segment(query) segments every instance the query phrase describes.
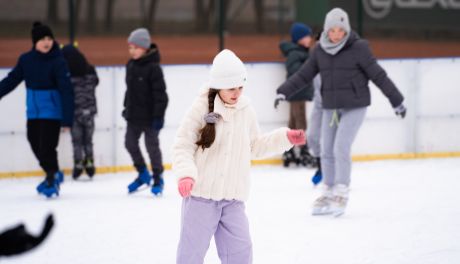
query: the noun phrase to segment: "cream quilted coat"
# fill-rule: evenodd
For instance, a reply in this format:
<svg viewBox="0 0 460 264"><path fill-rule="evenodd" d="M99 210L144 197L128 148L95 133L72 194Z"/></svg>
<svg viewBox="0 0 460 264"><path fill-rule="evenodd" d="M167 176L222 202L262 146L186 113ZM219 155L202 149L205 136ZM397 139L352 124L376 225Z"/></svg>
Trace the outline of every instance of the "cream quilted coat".
<svg viewBox="0 0 460 264"><path fill-rule="evenodd" d="M209 148L203 149L195 144L199 138L199 130L205 126L204 116L208 111L208 89L206 89L195 101L182 122L178 130L173 147L173 171L179 178L190 177L196 181L192 191L192 196L215 200L237 200L244 201L248 198L250 186L250 179L249 175L251 163L251 159L255 159L287 151L293 146L289 141L287 137L288 128L280 128L265 134L261 134L254 109L250 106L248 98L242 95L236 105L227 105L217 95L214 104L214 111L222 116L215 126L216 130L215 142Z"/></svg>

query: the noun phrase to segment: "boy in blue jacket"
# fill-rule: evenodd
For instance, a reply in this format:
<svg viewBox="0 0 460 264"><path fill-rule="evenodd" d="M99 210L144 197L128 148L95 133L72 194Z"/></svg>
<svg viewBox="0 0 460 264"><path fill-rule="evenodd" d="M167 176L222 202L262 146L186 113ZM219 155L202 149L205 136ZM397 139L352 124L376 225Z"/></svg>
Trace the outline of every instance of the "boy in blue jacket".
<svg viewBox="0 0 460 264"><path fill-rule="evenodd" d="M35 22L31 31L33 48L20 56L16 65L12 70L0 83L0 99L13 90L24 80L27 91L26 95L27 111L27 138L35 155L46 175L45 180L37 186L37 191L49 198L55 195L59 195L59 186L63 179L63 175L59 168L57 157L57 148L61 125L66 131L71 127L73 120L73 91L70 81L70 76L66 63L50 28L39 22Z"/></svg>

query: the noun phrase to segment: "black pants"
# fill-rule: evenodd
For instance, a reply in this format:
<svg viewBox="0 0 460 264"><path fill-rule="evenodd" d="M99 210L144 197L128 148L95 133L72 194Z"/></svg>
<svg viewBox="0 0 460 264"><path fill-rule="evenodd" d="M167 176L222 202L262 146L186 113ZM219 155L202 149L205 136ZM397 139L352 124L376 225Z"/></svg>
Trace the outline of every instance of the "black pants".
<svg viewBox="0 0 460 264"><path fill-rule="evenodd" d="M159 130L154 130L151 126L134 124L128 121L127 129L125 137L125 146L129 153L133 161L134 165L138 170L141 168L146 166L139 144L139 139L142 133L144 133L145 144L151 163L152 169L155 175L163 172L162 155L159 144Z"/></svg>
<svg viewBox="0 0 460 264"><path fill-rule="evenodd" d="M53 174L59 170L57 155L57 151L56 149L59 141L60 131L60 120L36 119L31 119L27 121L27 137L33 151L33 152L38 160L41 167L46 173L51 173Z"/></svg>

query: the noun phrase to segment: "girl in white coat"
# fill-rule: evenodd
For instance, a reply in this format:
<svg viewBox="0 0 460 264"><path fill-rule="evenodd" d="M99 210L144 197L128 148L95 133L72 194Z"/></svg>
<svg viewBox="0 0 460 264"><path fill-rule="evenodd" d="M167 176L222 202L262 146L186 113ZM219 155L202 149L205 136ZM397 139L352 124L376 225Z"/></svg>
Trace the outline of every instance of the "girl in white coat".
<svg viewBox="0 0 460 264"><path fill-rule="evenodd" d="M231 50L223 50L214 59L207 87L195 101L179 127L173 149L173 169L179 177L178 185L180 194L183 198L181 232L177 255L177 263L203 263L212 236L214 236L219 257L223 263L252 263L252 246L244 202L249 196L249 176L251 159L284 152L293 146L305 144L305 135L303 130L290 130L286 128L280 128L266 134L261 134L256 118L255 112L249 101L242 93L246 78L246 69L241 60Z"/></svg>

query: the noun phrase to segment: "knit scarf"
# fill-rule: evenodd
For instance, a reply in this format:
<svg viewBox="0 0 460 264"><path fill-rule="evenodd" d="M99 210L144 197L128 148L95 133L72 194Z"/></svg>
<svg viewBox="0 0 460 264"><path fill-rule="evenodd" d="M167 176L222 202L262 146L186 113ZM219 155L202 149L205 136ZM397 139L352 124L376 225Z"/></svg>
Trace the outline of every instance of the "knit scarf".
<svg viewBox="0 0 460 264"><path fill-rule="evenodd" d="M347 33L346 35L340 42L336 43L332 43L329 39L326 31L324 31L321 33L320 40L320 45L325 52L331 55L334 55L338 53L343 47L347 41L350 35L350 33Z"/></svg>

